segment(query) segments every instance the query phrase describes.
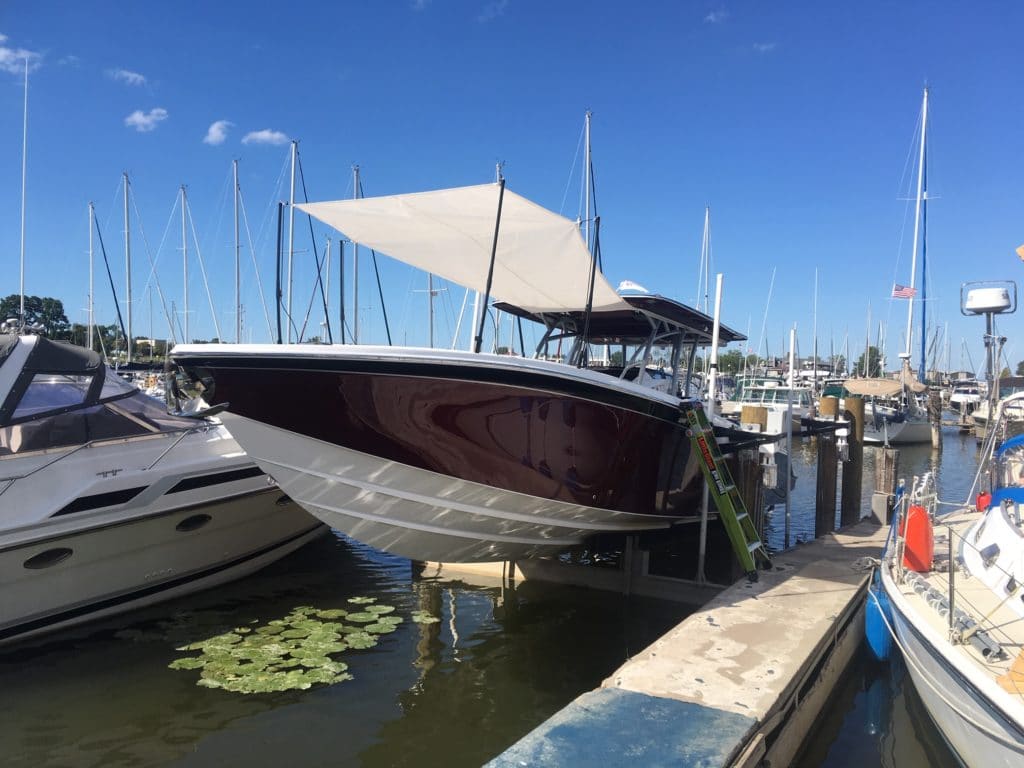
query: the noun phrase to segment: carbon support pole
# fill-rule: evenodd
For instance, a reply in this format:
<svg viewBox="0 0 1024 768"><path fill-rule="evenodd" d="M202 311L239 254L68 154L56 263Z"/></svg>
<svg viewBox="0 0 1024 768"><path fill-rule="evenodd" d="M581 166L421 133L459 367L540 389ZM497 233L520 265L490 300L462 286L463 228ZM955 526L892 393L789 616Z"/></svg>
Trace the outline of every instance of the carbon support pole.
<svg viewBox="0 0 1024 768"><path fill-rule="evenodd" d="M474 353L480 353L482 345L482 340L487 312L487 305L489 301L492 285L497 246L499 234L505 182L503 176L499 182L499 192L495 227L490 260L484 296L481 306L482 310L474 342Z"/></svg>

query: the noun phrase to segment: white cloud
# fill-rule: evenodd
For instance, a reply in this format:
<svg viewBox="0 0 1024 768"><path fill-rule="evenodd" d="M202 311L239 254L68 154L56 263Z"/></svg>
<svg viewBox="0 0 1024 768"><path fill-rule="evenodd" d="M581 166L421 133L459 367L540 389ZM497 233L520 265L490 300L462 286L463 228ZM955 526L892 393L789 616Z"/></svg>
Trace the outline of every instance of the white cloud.
<svg viewBox="0 0 1024 768"><path fill-rule="evenodd" d="M126 84L132 86L141 86L147 83L146 77L142 74L124 69L114 69L112 70L107 70L107 75L112 79Z"/></svg>
<svg viewBox="0 0 1024 768"><path fill-rule="evenodd" d="M228 129L234 125L234 124L227 120L217 120L209 126L207 134L203 140L204 143L214 146L222 145L227 137Z"/></svg>
<svg viewBox="0 0 1024 768"><path fill-rule="evenodd" d="M493 0L485 5L478 17L478 21L482 23L488 22L504 14L505 9L508 5L508 0Z"/></svg>
<svg viewBox="0 0 1024 768"><path fill-rule="evenodd" d="M776 42L763 42L761 43L755 43L753 47L755 52L764 54L773 51L776 47Z"/></svg>
<svg viewBox="0 0 1024 768"><path fill-rule="evenodd" d="M152 131L157 127L158 123L168 118L169 115L166 109L160 108L155 108L146 113L138 109L125 118L124 122L126 126L134 128L139 132L148 132Z"/></svg>
<svg viewBox="0 0 1024 768"><path fill-rule="evenodd" d="M714 10L707 13L704 18L704 22L712 24L720 23L724 21L728 18L728 13L723 8L718 10Z"/></svg>
<svg viewBox="0 0 1024 768"><path fill-rule="evenodd" d="M14 74L24 74L26 59L30 70L33 70L39 66L42 57L39 53L20 48L14 48L6 45L8 38L5 34L0 34L0 70Z"/></svg>
<svg viewBox="0 0 1024 768"><path fill-rule="evenodd" d="M243 137L242 144L257 144L280 145L288 143L289 139L287 135L282 132L269 129L262 129L264 130L250 132Z"/></svg>

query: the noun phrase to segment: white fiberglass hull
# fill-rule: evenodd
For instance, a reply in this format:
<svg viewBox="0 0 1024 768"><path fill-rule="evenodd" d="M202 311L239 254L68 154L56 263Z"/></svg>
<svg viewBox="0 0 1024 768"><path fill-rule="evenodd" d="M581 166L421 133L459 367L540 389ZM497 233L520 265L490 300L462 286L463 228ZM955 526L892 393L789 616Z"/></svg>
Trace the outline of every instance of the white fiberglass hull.
<svg viewBox="0 0 1024 768"><path fill-rule="evenodd" d="M996 702L997 697L1005 699L992 679L983 679L967 664L956 658L957 650L924 621L915 621L914 609L894 586L884 567L881 581L891 603L894 628L917 691L930 715L951 748L965 765L989 768L1018 768L1024 764L1024 724L1020 716L1020 703L1014 703L1014 711L1008 712Z"/></svg>
<svg viewBox="0 0 1024 768"><path fill-rule="evenodd" d="M262 491L64 534L0 550L0 581L4 584L0 615L0 642L14 641L178 597L246 576L294 551L326 530L295 504L284 499L280 489L270 488Z"/></svg>
<svg viewBox="0 0 1024 768"><path fill-rule="evenodd" d="M925 419L918 420L909 418L901 422L888 422L876 429L871 422L870 414L866 414L864 437L864 442L870 444L880 444L901 445L927 443L931 443L931 424Z"/></svg>
<svg viewBox="0 0 1024 768"><path fill-rule="evenodd" d="M110 440L76 450L62 449L7 455L0 459L0 584L0 643L10 642L169 599L240 578L288 554L326 529L282 493L239 449L223 427L199 424L195 431Z"/></svg>
<svg viewBox="0 0 1024 768"><path fill-rule="evenodd" d="M323 522L364 543L412 559L448 562L493 561L556 553L599 531L633 532L668 526L671 521L662 516L623 513L536 497L440 474L342 447L228 413L223 420L248 454L291 498Z"/></svg>

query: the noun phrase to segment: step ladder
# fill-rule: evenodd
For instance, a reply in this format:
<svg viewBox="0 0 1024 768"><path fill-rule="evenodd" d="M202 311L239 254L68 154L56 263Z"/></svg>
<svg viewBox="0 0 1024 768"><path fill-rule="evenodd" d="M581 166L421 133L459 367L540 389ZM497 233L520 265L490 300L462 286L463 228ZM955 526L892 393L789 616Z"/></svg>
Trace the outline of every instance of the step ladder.
<svg viewBox="0 0 1024 768"><path fill-rule="evenodd" d="M714 436L714 431L702 407L697 405L687 410L688 433L693 449L697 453L704 476L735 553L749 580L757 581L757 559L761 560L766 568L771 568L771 560L749 515Z"/></svg>

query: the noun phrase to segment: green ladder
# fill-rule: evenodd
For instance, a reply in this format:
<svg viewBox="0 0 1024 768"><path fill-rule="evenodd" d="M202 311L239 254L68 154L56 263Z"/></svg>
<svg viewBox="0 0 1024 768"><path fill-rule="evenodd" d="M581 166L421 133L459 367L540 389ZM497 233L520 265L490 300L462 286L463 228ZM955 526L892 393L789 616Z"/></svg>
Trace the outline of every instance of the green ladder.
<svg viewBox="0 0 1024 768"><path fill-rule="evenodd" d="M715 439L713 429L702 407L696 405L687 410L688 432L693 448L698 454L703 473L738 560L751 581L756 581L758 575L756 558L761 558L766 568L771 568L771 560L736 487L728 467Z"/></svg>

